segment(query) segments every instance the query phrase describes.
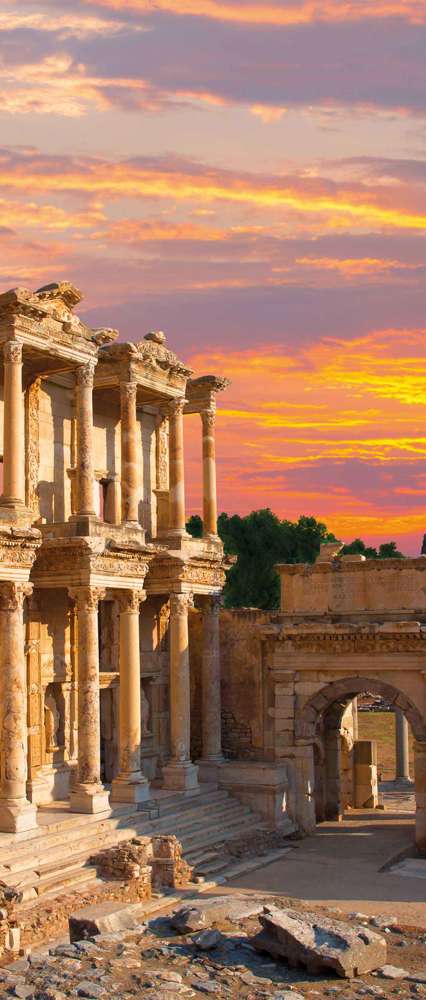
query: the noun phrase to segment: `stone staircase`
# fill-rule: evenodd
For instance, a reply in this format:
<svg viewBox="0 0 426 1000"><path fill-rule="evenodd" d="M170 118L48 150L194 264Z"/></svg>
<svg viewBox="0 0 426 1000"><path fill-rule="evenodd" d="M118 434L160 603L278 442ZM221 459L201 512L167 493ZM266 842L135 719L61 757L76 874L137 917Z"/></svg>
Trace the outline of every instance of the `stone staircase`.
<svg viewBox="0 0 426 1000"><path fill-rule="evenodd" d="M86 886L97 878L96 869L88 863L91 856L108 847L141 835L153 835L157 833L174 834L182 843L184 857L198 874L215 877L226 868L228 861L224 847L228 841L244 836L249 832L266 829L264 822L250 809L224 791L203 788L199 794L187 797L177 793L152 799L137 812L131 807L114 808L113 813L87 816L61 812L55 820L55 809L40 810L40 827L31 835L0 835L0 881L15 888L23 893L22 907L26 908L35 904L40 897L55 896Z"/></svg>

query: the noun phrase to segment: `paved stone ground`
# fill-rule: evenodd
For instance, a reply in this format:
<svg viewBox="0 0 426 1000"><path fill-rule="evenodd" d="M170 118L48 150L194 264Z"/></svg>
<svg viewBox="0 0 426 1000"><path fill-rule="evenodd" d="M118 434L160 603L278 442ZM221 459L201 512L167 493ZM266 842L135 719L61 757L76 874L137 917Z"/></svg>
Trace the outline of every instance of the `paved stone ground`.
<svg viewBox="0 0 426 1000"><path fill-rule="evenodd" d="M347 913L356 910L369 914L385 913L396 917L406 924L426 929L426 882L422 879L417 880L381 870L386 862L412 847L414 836L414 815L398 809L394 812L366 812L354 810L347 814L343 823L327 822L319 825L315 836L295 844L295 850L278 861L232 881L231 888L281 893L292 898L336 907Z"/></svg>

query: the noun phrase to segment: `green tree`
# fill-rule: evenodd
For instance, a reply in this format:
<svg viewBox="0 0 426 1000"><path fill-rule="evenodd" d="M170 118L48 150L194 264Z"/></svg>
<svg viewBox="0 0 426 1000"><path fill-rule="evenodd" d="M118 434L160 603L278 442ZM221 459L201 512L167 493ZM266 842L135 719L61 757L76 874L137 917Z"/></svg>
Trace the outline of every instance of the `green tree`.
<svg viewBox="0 0 426 1000"><path fill-rule="evenodd" d="M186 529L189 534L196 538L201 538L203 534L203 523L202 518L198 515L192 515L186 523Z"/></svg>
<svg viewBox="0 0 426 1000"><path fill-rule="evenodd" d="M312 517L301 516L296 523L278 518L267 508L255 511L244 517L222 513L218 519L218 533L223 542L225 554L237 556L236 562L228 572L224 592L224 604L229 607L249 606L264 609L278 608L280 599L279 577L274 568L276 562L314 562L319 552L321 542L336 540L328 531L326 526ZM195 538L202 535L202 519L196 515L188 520L187 529Z"/></svg>
<svg viewBox="0 0 426 1000"><path fill-rule="evenodd" d="M342 547L341 554L362 554L369 559L380 559L395 558L402 559L406 557L398 550L395 541L383 543L379 546L379 550L370 546L366 546L362 539L357 538Z"/></svg>

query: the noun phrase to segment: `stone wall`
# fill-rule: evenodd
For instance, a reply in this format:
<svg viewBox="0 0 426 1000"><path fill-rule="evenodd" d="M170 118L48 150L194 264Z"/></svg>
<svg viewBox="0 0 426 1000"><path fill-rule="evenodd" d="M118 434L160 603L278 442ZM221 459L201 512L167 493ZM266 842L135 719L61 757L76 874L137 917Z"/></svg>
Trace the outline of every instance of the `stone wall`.
<svg viewBox="0 0 426 1000"><path fill-rule="evenodd" d="M264 692L261 642L257 634L258 625L269 620L270 613L251 609L222 609L220 617L221 679L222 714L222 746L225 757L229 759L251 760L262 759L265 753L264 738ZM191 703L191 742L193 760L201 756L201 676L202 630L201 612L194 610L190 616Z"/></svg>

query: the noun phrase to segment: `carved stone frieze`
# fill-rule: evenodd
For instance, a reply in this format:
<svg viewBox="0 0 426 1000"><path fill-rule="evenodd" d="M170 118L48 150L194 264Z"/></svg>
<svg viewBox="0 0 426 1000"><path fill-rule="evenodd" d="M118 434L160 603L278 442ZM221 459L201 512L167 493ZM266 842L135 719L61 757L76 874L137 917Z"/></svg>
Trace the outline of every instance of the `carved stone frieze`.
<svg viewBox="0 0 426 1000"><path fill-rule="evenodd" d="M338 655L357 653L361 654L374 653L378 655L388 653L415 652L422 653L426 652L425 639L420 636L393 634L386 635L358 634L349 635L339 634L317 634L286 637L276 636L281 639L280 645L283 652L290 654L296 654L300 652L308 652Z"/></svg>

